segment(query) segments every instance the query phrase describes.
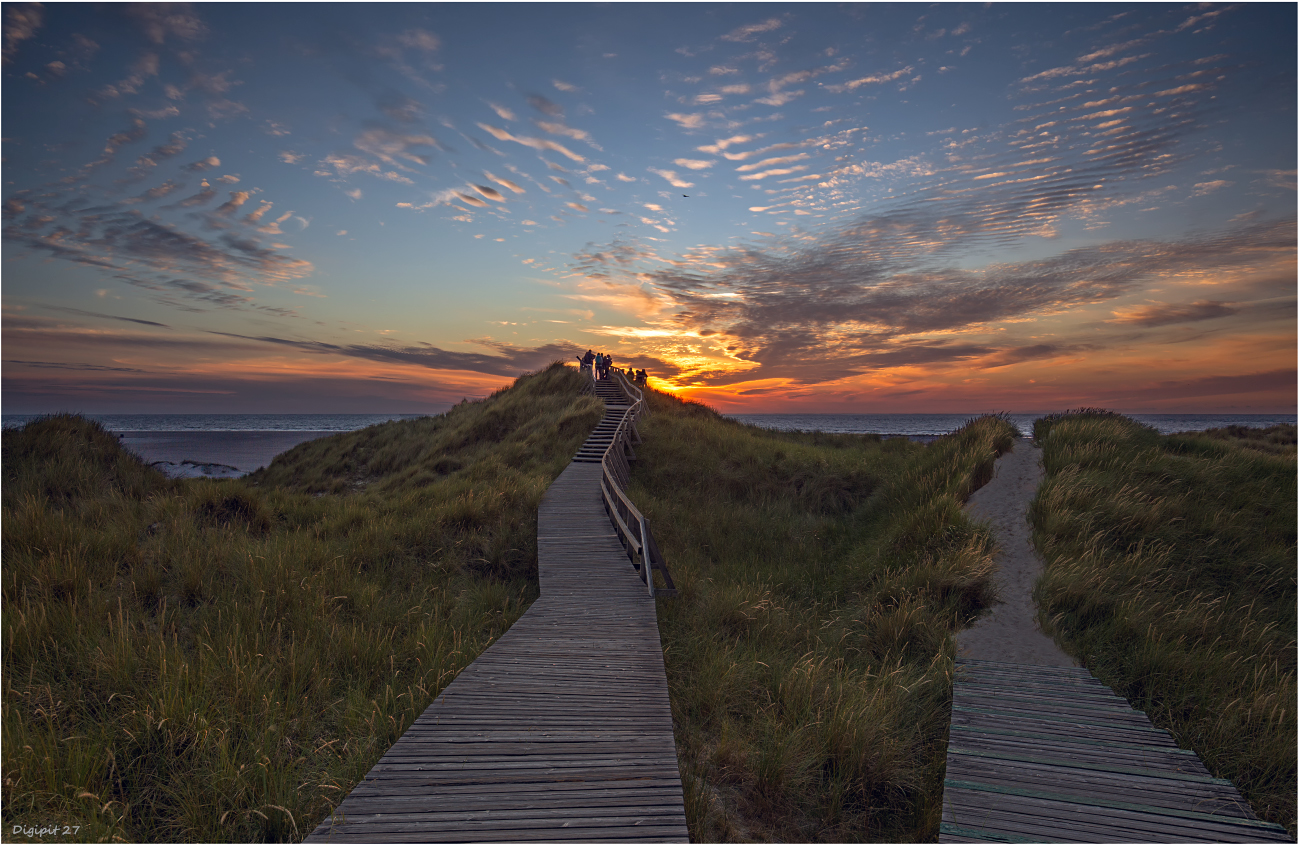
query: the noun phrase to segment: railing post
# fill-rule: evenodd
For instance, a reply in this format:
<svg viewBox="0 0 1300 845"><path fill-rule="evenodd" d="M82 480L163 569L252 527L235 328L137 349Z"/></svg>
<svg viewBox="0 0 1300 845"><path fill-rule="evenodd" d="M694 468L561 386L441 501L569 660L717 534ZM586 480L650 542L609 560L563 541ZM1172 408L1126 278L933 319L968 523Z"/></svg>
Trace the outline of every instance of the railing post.
<svg viewBox="0 0 1300 845"><path fill-rule="evenodd" d="M648 532L644 516L639 515L638 519L641 536L641 546L642 572L650 598L655 598L655 590L653 574L653 566L650 554L650 548L648 540Z"/></svg>
<svg viewBox="0 0 1300 845"><path fill-rule="evenodd" d="M666 585L665 594L676 595L677 591L660 557L644 515L628 500L624 492L630 483L630 467L629 458L634 436L636 444L642 441L635 424L644 406L644 397L641 391L631 385L622 371L612 370L612 379L629 404L615 430L614 435L601 460L601 483L602 504L630 560L641 572L641 576L650 597L654 598L658 592L654 582L653 569L658 568L663 572Z"/></svg>

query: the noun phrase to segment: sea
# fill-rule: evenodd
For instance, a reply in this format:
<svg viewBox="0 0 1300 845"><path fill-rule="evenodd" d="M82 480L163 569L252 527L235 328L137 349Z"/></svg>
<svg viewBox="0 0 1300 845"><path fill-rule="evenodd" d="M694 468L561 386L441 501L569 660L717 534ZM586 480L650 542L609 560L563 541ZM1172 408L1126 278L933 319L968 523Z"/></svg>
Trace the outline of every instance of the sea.
<svg viewBox="0 0 1300 845"><path fill-rule="evenodd" d="M82 414L99 422L107 429L114 432L341 432L356 430L389 421L422 417L426 414L138 414L132 415L110 414ZM19 427L44 415L22 414L3 414L0 418L4 428Z"/></svg>
<svg viewBox="0 0 1300 845"><path fill-rule="evenodd" d="M333 433L351 431L388 421L421 418L423 414L85 414L113 432L310 432ZM884 436L933 437L950 433L978 415L968 414L726 414L732 419L759 427L784 431L819 431L829 433L872 433ZM1297 424L1297 414L1133 414L1127 416L1164 434L1224 427L1231 425L1265 428L1278 424ZM1033 421L1045 414L1007 414L1009 420L1026 436L1032 435ZM5 414L0 417L4 428L19 427L43 415L27 414Z"/></svg>
<svg viewBox="0 0 1300 845"><path fill-rule="evenodd" d="M270 463L278 455L310 440L394 420L416 419L424 414L85 414L118 436L122 445L169 476L179 478L229 478L242 476ZM868 433L927 442L959 428L975 415L947 414L731 414L730 418L764 428L788 431L818 431L832 433ZM1234 425L1267 427L1280 423L1296 424L1296 415L1222 414L1130 414L1129 416L1164 433L1199 430ZM1032 435L1032 422L1042 414L1009 414L1009 418L1026 437ZM0 418L4 428L19 427L42 415L4 414Z"/></svg>
<svg viewBox="0 0 1300 845"><path fill-rule="evenodd" d="M950 433L978 415L970 414L731 414L726 415L741 422L765 428L784 431L818 431L828 433L872 433L884 436L902 436L917 439L929 439ZM1294 414L1150 414L1132 413L1125 416L1152 427L1162 434L1218 428L1234 425L1263 428L1279 424L1296 424L1298 417ZM1023 436L1033 436L1033 422L1046 413L1006 414Z"/></svg>

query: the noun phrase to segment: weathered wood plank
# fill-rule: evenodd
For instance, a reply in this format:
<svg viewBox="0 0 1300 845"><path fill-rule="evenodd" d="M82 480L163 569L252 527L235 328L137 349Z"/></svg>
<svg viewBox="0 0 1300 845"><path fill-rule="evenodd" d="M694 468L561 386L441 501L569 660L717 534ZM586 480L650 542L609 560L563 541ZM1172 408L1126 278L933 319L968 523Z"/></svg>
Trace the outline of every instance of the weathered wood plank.
<svg viewBox="0 0 1300 845"><path fill-rule="evenodd" d="M599 492L601 464L573 462L548 489L538 515L538 565L541 596L516 623L453 681L307 840L410 842L445 841L686 841L687 831L655 605L611 526ZM620 396L578 455L601 455L626 408Z"/></svg>
<svg viewBox="0 0 1300 845"><path fill-rule="evenodd" d="M1021 666L960 659L954 677L954 696L940 841L1144 842L1201 841L1291 841L1283 828L1257 820L1230 782L1212 777L1194 753L1178 748L1171 737L1081 669Z"/></svg>

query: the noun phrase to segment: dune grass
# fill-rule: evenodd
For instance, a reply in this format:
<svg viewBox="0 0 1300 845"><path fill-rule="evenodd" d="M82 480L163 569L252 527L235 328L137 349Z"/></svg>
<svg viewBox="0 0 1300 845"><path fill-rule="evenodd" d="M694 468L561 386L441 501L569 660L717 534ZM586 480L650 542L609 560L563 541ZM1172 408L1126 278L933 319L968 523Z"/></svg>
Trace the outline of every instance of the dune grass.
<svg viewBox="0 0 1300 845"><path fill-rule="evenodd" d="M937 835L951 694L952 649L948 636L991 602L992 542L986 530L965 519L960 504L990 477L995 456L1009 448L1016 431L999 417L982 418L926 447L900 439L770 432L728 420L701 406L648 391L651 412L640 425L645 441L633 472L630 494L648 516L681 594L658 607L690 831L694 841L915 841Z"/></svg>
<svg viewBox="0 0 1300 845"><path fill-rule="evenodd" d="M303 444L248 479L171 481L142 463L97 424L64 414L3 433L3 714L3 829L12 841L25 838L13 828L78 825L77 841L298 841L319 823L453 677L519 616L536 595L536 509L543 493L602 415L600 401L579 395L581 378L557 364L484 401L462 404L441 417L399 422Z"/></svg>
<svg viewBox="0 0 1300 845"><path fill-rule="evenodd" d="M1037 421L1035 434L1043 448L1047 478L1031 507L1036 542L1047 563L1036 593L1044 626L1094 673L1177 738L1181 745L1196 751L1214 775L1232 780L1261 818L1285 825L1296 835L1296 622L1296 426L1218 431L1164 436L1123 416L1085 411Z"/></svg>
<svg viewBox="0 0 1300 845"><path fill-rule="evenodd" d="M300 445L246 480L169 481L120 449L115 438L80 417L53 417L3 435L3 823L7 826L79 825L81 839L254 841L299 839L317 824L452 678L527 608L535 593L536 508L543 492L600 417L600 402L579 395L580 376L557 365L481 402L462 404L441 417L393 423ZM987 478L1015 432L1004 420L986 417L927 447L903 440L768 432L727 421L705 408L653 393L631 492L649 516L683 595L659 604L689 822L695 839L916 840L937 832L951 678L950 634L991 602L991 543L986 531L964 519L960 502Z"/></svg>

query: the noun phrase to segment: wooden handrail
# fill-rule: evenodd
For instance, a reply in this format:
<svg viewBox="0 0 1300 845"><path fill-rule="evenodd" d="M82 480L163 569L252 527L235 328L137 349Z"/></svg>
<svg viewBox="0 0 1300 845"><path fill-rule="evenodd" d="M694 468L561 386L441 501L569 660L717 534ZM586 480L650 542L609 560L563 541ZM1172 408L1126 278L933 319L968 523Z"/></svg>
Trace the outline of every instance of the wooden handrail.
<svg viewBox="0 0 1300 845"><path fill-rule="evenodd" d="M645 409L644 394L630 383L621 371L610 369L611 378L629 403L602 458L601 492L605 509L634 567L637 568L650 596L674 596L678 593L651 533L648 521L623 492L631 478L628 458L633 444L642 442L635 423ZM661 573L666 586L656 588L653 575L655 569Z"/></svg>

